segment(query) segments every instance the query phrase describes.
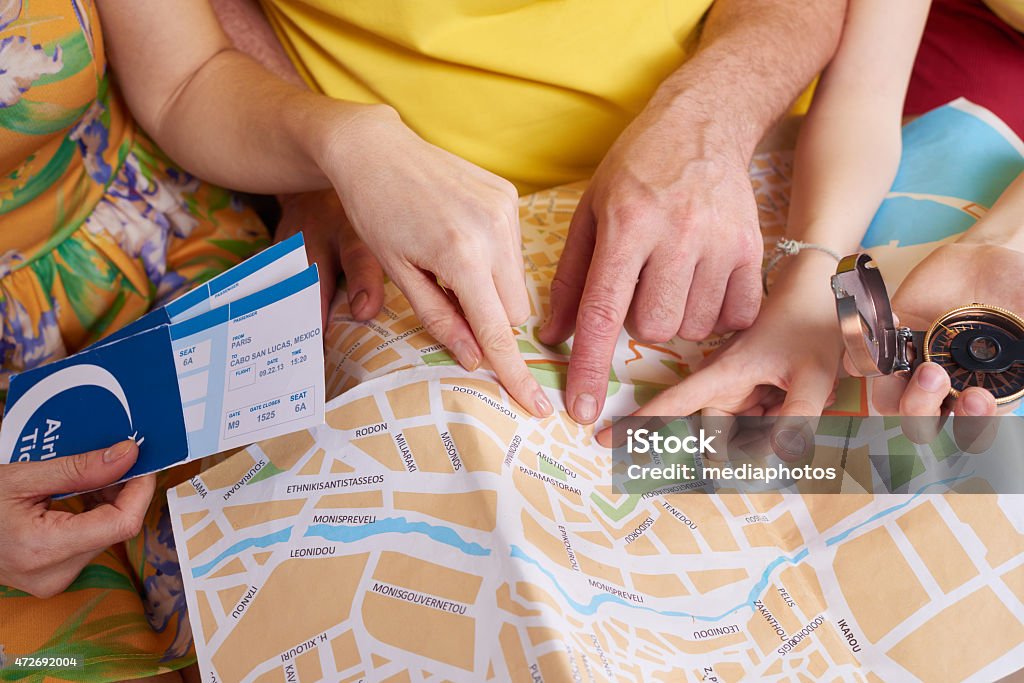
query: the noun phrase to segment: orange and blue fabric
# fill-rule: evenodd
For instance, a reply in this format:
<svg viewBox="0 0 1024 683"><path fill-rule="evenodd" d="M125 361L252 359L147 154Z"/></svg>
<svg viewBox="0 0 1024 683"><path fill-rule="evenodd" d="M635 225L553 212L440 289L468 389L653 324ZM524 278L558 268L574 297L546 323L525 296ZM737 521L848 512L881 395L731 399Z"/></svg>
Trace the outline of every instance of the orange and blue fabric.
<svg viewBox="0 0 1024 683"><path fill-rule="evenodd" d="M175 166L134 123L108 72L98 14L91 0L0 0L0 359L0 391L5 392L9 376L77 351L158 305L250 256L268 243L266 230L254 213L228 191L208 185ZM180 668L195 661L164 493L157 494L140 537L101 554L64 593L44 601L0 585L0 659L23 655L75 655L85 659L85 668L60 674L71 680L122 680ZM35 680L38 676L0 667L0 680ZM162 474L160 491L187 476L180 468ZM53 504L73 510L84 504L77 498Z"/></svg>

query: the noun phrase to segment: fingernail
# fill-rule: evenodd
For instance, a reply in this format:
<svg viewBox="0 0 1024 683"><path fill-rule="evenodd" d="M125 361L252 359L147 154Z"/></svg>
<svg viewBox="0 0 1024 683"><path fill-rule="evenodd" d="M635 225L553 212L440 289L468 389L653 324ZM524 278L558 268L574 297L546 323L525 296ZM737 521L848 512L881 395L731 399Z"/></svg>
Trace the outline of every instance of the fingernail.
<svg viewBox="0 0 1024 683"><path fill-rule="evenodd" d="M964 408L967 414L971 416L985 416L988 412L989 404L982 395L976 392L972 391L965 394L963 402Z"/></svg>
<svg viewBox="0 0 1024 683"><path fill-rule="evenodd" d="M586 393L581 393L576 399L573 406L575 419L585 424L590 424L597 418L597 402L593 395Z"/></svg>
<svg viewBox="0 0 1024 683"><path fill-rule="evenodd" d="M547 345L547 327L548 321L546 320L537 327L536 332L536 336L538 340L543 344Z"/></svg>
<svg viewBox="0 0 1024 683"><path fill-rule="evenodd" d="M800 431L789 429L779 431L776 435L776 441L779 446L788 453L795 455L801 455L806 447L806 440Z"/></svg>
<svg viewBox="0 0 1024 683"><path fill-rule="evenodd" d="M350 302L350 308L353 315L358 315L368 301L368 294L364 291L359 291Z"/></svg>
<svg viewBox="0 0 1024 683"><path fill-rule="evenodd" d="M538 416L547 417L553 413L553 406L546 396L542 389L538 389L535 394L535 405Z"/></svg>
<svg viewBox="0 0 1024 683"><path fill-rule="evenodd" d="M945 383L944 372L940 369L936 367L924 365L918 373L918 383L920 387L929 392L936 392L944 388Z"/></svg>
<svg viewBox="0 0 1024 683"><path fill-rule="evenodd" d="M121 458L130 452L132 447L133 441L127 440L118 443L112 446L105 451L102 456L103 462L109 464Z"/></svg>
<svg viewBox="0 0 1024 683"><path fill-rule="evenodd" d="M468 371L475 371L479 366L481 361L479 356L473 348L465 342L460 341L454 343L451 348L459 363Z"/></svg>

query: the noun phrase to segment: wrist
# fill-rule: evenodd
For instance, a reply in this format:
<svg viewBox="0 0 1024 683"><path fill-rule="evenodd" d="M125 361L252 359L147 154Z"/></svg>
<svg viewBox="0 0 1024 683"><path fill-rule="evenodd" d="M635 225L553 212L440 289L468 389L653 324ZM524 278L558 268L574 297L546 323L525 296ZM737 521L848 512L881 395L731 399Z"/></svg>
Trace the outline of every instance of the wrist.
<svg viewBox="0 0 1024 683"><path fill-rule="evenodd" d="M774 121L774 117L766 116L762 105L752 100L746 91L707 76L719 72L712 63L716 59L707 50L694 56L656 90L647 107L674 121L687 136L691 130L702 131L717 154L727 150L746 167L759 143Z"/></svg>
<svg viewBox="0 0 1024 683"><path fill-rule="evenodd" d="M667 130L669 138L686 141L694 146L691 156L697 158L725 159L746 171L760 138L750 127L741 124L727 112L717 111L709 104L714 101L705 99L698 93L688 88L680 89L666 81L656 92L639 117Z"/></svg>
<svg viewBox="0 0 1024 683"><path fill-rule="evenodd" d="M310 122L312 134L303 137L308 141L306 152L332 184L337 177L343 176L349 163L365 154L365 145L379 140L381 136L404 126L398 113L391 106L382 104L358 104L331 100L331 107Z"/></svg>
<svg viewBox="0 0 1024 683"><path fill-rule="evenodd" d="M967 244L999 246L1017 251L1024 252L1024 173L1021 173L1002 193L991 209L956 241Z"/></svg>
<svg viewBox="0 0 1024 683"><path fill-rule="evenodd" d="M769 298L774 296L785 297L794 297L809 304L814 303L826 304L830 308L835 304L831 288L831 276L835 273L837 262L831 255L817 250L805 249L795 255L785 257L777 268L775 277L769 293Z"/></svg>
<svg viewBox="0 0 1024 683"><path fill-rule="evenodd" d="M981 219L973 226L961 235L955 242L968 245L986 245L1003 247L1024 253L1024 216L1013 219L1003 217L998 220L986 220L987 216Z"/></svg>

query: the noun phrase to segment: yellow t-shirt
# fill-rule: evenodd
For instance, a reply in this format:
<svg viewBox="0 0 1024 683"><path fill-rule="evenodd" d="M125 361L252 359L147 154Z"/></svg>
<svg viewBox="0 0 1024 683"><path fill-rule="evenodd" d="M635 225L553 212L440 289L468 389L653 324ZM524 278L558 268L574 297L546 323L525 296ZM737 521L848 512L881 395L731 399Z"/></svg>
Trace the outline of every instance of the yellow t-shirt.
<svg viewBox="0 0 1024 683"><path fill-rule="evenodd" d="M681 65L694 46L701 22L712 0L261 0L264 10L291 59L311 87L336 98L368 103L386 102L400 112L405 122L425 139L514 182L523 193L590 176L617 134L640 112L660 82Z"/></svg>
<svg viewBox="0 0 1024 683"><path fill-rule="evenodd" d="M986 5L1005 22L1017 30L1024 32L1024 0L985 0Z"/></svg>

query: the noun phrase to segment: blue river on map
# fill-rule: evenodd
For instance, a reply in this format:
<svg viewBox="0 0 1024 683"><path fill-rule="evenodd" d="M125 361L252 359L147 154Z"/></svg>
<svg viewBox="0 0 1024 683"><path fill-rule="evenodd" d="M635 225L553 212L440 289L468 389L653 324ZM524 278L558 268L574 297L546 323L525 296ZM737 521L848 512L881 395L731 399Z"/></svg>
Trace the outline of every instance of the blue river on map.
<svg viewBox="0 0 1024 683"><path fill-rule="evenodd" d="M403 517L381 519L371 524L348 526L338 526L325 524L311 525L304 536L309 537L319 537L336 542L351 543L372 536L385 533L414 534L422 534L471 556L489 556L492 551L474 542L465 541L458 533L447 527L434 525L424 522L411 522ZM287 528L261 537L246 539L234 544L207 563L192 569L193 577L198 578L208 573L224 560L252 547L263 548L290 540L293 527Z"/></svg>
<svg viewBox="0 0 1024 683"><path fill-rule="evenodd" d="M671 617L684 617L699 621L716 622L751 605L767 588L774 572L781 564L796 565L808 557L810 552L806 548L792 555L780 555L766 566L759 579L750 590L745 601L717 615L701 615L678 611L654 609L608 593L598 594L585 603L579 602L566 592L554 574L518 546L512 545L509 552L512 558L533 565L545 576L573 610L582 615L592 615L604 604L609 603ZM351 543L376 535L389 533L408 534L421 534L470 556L482 557L491 555L493 551L477 543L467 541L451 528L417 521L410 521L403 517L382 519L370 524L351 526L338 526L325 524L311 525L304 537L318 537L337 542ZM253 547L264 548L291 540L292 526L261 537L246 539L232 545L207 563L192 569L192 576L196 578L204 576L226 559ZM904 501L881 510L862 522L834 536L824 539L827 547L841 542L857 531L905 508L933 487L946 487L953 483L971 477L973 472L927 484Z"/></svg>

